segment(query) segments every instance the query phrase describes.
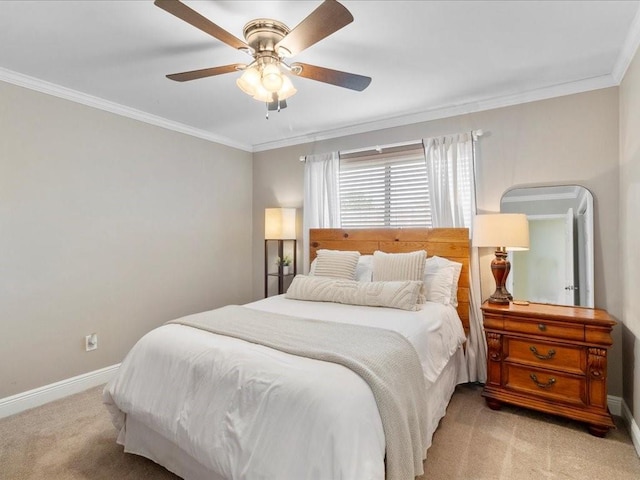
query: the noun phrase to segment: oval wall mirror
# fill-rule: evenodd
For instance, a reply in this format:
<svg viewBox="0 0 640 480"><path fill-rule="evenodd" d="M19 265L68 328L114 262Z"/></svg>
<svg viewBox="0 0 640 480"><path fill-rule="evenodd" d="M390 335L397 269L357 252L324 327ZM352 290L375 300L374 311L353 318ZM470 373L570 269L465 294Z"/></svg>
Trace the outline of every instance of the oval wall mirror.
<svg viewBox="0 0 640 480"><path fill-rule="evenodd" d="M510 252L511 272L507 280L507 288L516 300L526 300L534 302L594 307L594 287L593 222L594 214L593 196L586 188L576 185L559 186L521 187L513 188L504 193L501 199L501 213L525 213L529 219L530 239L530 249L526 251Z"/></svg>

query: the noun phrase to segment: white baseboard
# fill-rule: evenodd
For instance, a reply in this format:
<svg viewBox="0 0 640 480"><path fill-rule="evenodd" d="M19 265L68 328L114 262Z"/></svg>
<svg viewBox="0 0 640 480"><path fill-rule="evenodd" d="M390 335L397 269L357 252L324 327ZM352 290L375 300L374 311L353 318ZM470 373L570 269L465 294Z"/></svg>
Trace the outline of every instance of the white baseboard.
<svg viewBox="0 0 640 480"><path fill-rule="evenodd" d="M611 414L617 416L622 416L622 398L616 396L608 395L607 400L608 407Z"/></svg>
<svg viewBox="0 0 640 480"><path fill-rule="evenodd" d="M608 406L611 414L617 416L622 417L623 421L627 424L634 447L638 456L640 457L640 429L625 401L620 397L608 395Z"/></svg>
<svg viewBox="0 0 640 480"><path fill-rule="evenodd" d="M622 401L622 417L628 425L630 433L631 438L637 454L640 456L640 429L626 403L627 402Z"/></svg>
<svg viewBox="0 0 640 480"><path fill-rule="evenodd" d="M113 376L120 365L117 364L80 375L38 388L0 399L0 418L2 418L48 403L108 382Z"/></svg>

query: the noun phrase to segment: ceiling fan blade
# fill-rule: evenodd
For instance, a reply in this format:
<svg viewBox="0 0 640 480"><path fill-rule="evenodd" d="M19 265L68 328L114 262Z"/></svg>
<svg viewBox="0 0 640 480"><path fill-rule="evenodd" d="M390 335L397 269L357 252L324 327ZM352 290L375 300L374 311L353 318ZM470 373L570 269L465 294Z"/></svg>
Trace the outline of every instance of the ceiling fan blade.
<svg viewBox="0 0 640 480"><path fill-rule="evenodd" d="M349 11L341 4L334 0L326 0L284 37L275 47L275 51L284 56L293 56L342 28L353 21L353 17Z"/></svg>
<svg viewBox="0 0 640 480"><path fill-rule="evenodd" d="M183 20L193 26L236 49L250 49L246 43L215 24L189 7L178 0L155 0L154 4L162 9Z"/></svg>
<svg viewBox="0 0 640 480"><path fill-rule="evenodd" d="M330 69L302 63L295 63L291 65L292 71L298 76L338 86L358 91L362 91L367 88L371 82L371 78L364 76Z"/></svg>
<svg viewBox="0 0 640 480"><path fill-rule="evenodd" d="M230 65L222 66L190 71L167 75L167 78L172 80L181 82L193 80L237 71L247 67L243 64L232 64Z"/></svg>

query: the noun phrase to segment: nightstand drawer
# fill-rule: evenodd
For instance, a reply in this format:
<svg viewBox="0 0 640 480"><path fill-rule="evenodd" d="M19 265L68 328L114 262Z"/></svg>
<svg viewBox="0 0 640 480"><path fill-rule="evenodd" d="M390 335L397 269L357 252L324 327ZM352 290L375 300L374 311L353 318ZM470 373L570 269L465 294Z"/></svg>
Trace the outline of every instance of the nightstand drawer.
<svg viewBox="0 0 640 480"><path fill-rule="evenodd" d="M581 374L585 373L583 369L585 364L584 359L584 349L579 347L573 347L565 345L560 345L529 339L521 339L505 337L506 345L503 347L506 354L505 360L514 362L523 363L544 368L550 368L576 374Z"/></svg>
<svg viewBox="0 0 640 480"><path fill-rule="evenodd" d="M506 331L528 334L540 335L552 338L558 338L582 341L584 340L584 326L579 324L562 323L558 322L548 321L541 319L532 320L517 318L512 318L506 317L504 321L504 327Z"/></svg>
<svg viewBox="0 0 640 480"><path fill-rule="evenodd" d="M505 363L505 387L512 390L522 393L536 395L552 401L586 406L586 381L584 377L578 377L562 373L533 368L507 363Z"/></svg>

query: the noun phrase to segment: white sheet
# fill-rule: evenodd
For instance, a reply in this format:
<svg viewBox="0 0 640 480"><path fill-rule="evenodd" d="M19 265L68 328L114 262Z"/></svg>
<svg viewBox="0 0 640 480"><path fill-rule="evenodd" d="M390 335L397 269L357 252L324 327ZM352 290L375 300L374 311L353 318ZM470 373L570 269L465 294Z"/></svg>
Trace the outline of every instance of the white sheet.
<svg viewBox="0 0 640 480"><path fill-rule="evenodd" d="M119 441L125 444L124 413L177 445L205 468L226 479L276 478L286 480L341 478L384 479L384 436L377 408L369 387L359 376L339 365L297 357L243 341L179 325L165 325L147 334L136 344L123 363L116 377L105 387L104 398L121 433ZM408 312L389 309L295 301L280 296L247 305L248 307L306 317L365 324L394 329L406 335L417 348L425 371L425 378L435 380L450 355L440 356L463 339L455 310L453 320L436 320L428 313L431 309L445 311L447 307L426 305L420 312ZM443 341L453 333L456 340L452 343Z"/></svg>

